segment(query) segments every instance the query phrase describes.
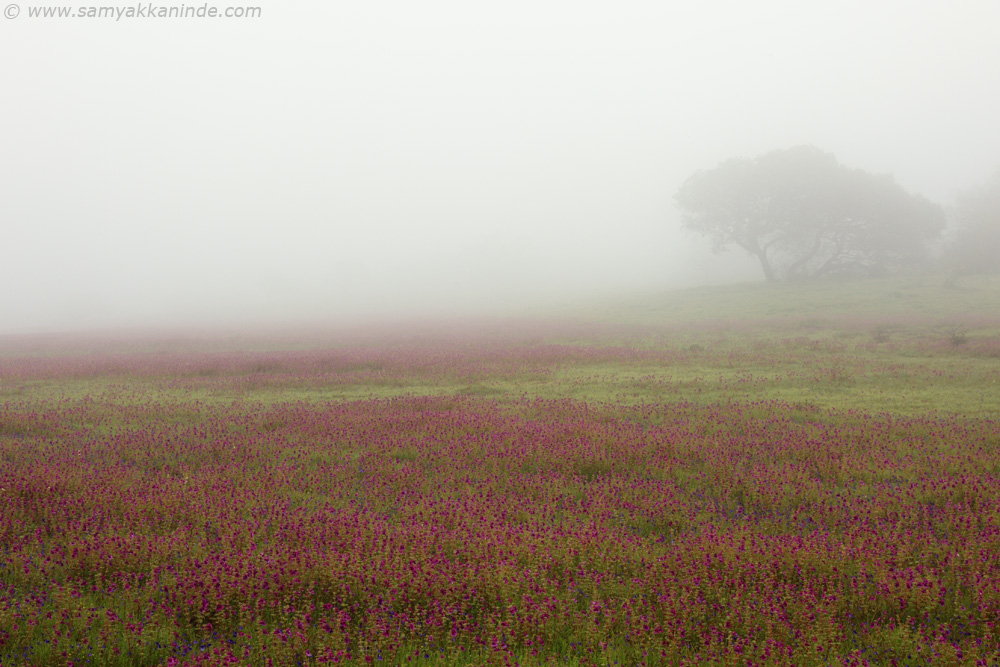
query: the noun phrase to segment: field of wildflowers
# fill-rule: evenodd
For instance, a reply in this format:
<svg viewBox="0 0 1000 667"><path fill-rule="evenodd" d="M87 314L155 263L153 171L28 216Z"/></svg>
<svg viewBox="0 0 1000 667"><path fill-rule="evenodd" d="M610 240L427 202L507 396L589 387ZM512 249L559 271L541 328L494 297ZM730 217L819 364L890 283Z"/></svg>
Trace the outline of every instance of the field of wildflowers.
<svg viewBox="0 0 1000 667"><path fill-rule="evenodd" d="M495 325L362 336L198 340L11 338L0 345L0 665L535 665L1000 665L1000 322L979 317L942 327L923 321L859 319L836 328L781 318L756 328L706 323L693 327L593 324Z"/></svg>

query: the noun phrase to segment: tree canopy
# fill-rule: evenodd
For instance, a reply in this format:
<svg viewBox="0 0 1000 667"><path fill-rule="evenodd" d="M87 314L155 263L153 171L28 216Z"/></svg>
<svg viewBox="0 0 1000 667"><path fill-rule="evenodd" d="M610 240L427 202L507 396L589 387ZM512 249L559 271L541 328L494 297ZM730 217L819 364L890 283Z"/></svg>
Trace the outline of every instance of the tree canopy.
<svg viewBox="0 0 1000 667"><path fill-rule="evenodd" d="M946 218L941 207L902 189L890 175L877 175L841 165L832 155L809 145L771 152L754 159L733 158L710 170L696 172L682 186L675 196L686 229L711 237L716 252L737 245L758 259L767 281L850 273L879 274L923 260L927 255L927 242L941 233Z"/></svg>

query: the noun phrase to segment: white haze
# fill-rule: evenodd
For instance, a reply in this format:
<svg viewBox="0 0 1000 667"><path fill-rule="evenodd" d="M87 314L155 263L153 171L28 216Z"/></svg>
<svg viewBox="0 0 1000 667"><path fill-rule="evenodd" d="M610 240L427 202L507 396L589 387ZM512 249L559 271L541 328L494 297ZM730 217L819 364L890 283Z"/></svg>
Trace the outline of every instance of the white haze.
<svg viewBox="0 0 1000 667"><path fill-rule="evenodd" d="M506 0L502 2L249 0L262 11L257 19L31 19L24 1L18 19L0 19L0 333L143 326L335 321L365 315L480 312L627 291L758 278L756 265L740 255L712 256L707 241L681 233L672 195L688 175L726 159L809 143L832 152L846 165L893 174L904 187L944 204L1000 166L1000 2L981 1L715 2Z"/></svg>

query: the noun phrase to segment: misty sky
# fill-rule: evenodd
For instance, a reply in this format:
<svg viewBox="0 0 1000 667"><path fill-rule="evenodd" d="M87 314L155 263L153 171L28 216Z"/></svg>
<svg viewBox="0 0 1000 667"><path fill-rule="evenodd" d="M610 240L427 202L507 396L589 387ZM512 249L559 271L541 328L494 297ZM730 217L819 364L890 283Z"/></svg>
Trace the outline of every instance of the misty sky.
<svg viewBox="0 0 1000 667"><path fill-rule="evenodd" d="M538 300L760 277L752 260L712 256L708 241L681 233L672 197L687 175L725 160L803 144L817 145L851 167L894 174L901 185L944 205L1000 168L1000 1L715 2L506 0L502 2L249 0L262 14L254 19L32 19L27 0L18 0L20 16L0 21L0 333L164 324L328 320L368 313L478 309Z"/></svg>

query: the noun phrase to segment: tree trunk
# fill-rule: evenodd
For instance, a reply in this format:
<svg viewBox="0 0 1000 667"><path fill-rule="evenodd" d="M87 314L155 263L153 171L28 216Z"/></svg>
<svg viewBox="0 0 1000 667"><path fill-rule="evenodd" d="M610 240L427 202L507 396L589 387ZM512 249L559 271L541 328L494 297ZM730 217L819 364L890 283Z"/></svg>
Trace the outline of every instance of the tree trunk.
<svg viewBox="0 0 1000 667"><path fill-rule="evenodd" d="M776 282L776 277L773 268L768 259L765 251L757 251L755 254L760 262L765 278L768 283Z"/></svg>
<svg viewBox="0 0 1000 667"><path fill-rule="evenodd" d="M766 281L770 283L777 280L774 270L767 257L767 250L771 243L766 244L762 248L757 239L744 240L736 239L736 243L750 254L758 258L765 276Z"/></svg>
<svg viewBox="0 0 1000 667"><path fill-rule="evenodd" d="M789 280L797 278L806 277L798 275L800 269L813 259L821 247L823 238L822 233L816 235L813 246L787 269L786 276ZM840 251L839 245L837 250L834 254L834 258ZM825 263L829 264L830 260Z"/></svg>

